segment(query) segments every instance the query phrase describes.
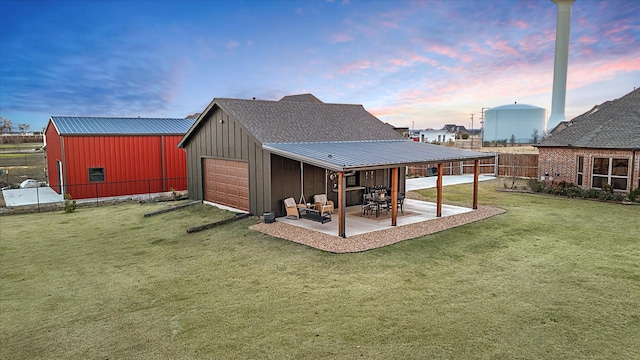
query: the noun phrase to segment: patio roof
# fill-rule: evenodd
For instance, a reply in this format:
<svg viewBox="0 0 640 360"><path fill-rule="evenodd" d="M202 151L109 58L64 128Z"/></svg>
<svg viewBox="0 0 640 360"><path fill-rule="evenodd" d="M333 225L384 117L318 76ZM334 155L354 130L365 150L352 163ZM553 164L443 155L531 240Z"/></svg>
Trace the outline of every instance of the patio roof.
<svg viewBox="0 0 640 360"><path fill-rule="evenodd" d="M473 160L487 158L493 158L495 154L478 152L406 140L383 140L379 141L356 141L322 142L272 143L263 143L263 149L284 157L303 162L330 170L340 172L347 171L406 166L413 164L428 163L439 163L464 160Z"/></svg>

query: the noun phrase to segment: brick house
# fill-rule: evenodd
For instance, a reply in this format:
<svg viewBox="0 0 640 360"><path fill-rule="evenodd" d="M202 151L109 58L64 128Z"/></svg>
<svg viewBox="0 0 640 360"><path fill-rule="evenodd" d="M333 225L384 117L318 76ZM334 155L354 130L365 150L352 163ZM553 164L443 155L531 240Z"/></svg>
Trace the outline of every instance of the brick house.
<svg viewBox="0 0 640 360"><path fill-rule="evenodd" d="M618 99L606 102L567 122L565 128L545 139L539 145L538 176L542 179L555 182L567 181L586 189L592 188L601 189L608 183L615 191L627 192L640 187L640 89L636 89L628 94Z"/></svg>

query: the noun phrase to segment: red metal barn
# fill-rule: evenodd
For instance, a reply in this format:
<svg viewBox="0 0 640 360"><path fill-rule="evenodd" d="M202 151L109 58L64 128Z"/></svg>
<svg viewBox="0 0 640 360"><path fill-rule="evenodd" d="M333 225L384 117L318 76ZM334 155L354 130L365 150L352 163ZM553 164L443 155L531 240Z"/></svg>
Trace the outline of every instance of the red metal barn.
<svg viewBox="0 0 640 360"><path fill-rule="evenodd" d="M61 194L68 194L75 199L116 196L186 190L186 156L184 150L177 147L177 144L193 123L194 119L66 117L52 116L45 130L45 143L48 181L51 188Z"/></svg>

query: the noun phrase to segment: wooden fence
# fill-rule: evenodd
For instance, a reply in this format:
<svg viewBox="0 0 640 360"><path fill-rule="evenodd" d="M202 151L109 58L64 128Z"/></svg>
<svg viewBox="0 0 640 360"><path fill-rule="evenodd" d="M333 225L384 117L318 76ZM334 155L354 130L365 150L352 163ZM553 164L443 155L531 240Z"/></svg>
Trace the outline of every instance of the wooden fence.
<svg viewBox="0 0 640 360"><path fill-rule="evenodd" d="M498 168L497 176L516 177L537 178L538 162L538 154L522 154L500 153L498 156Z"/></svg>
<svg viewBox="0 0 640 360"><path fill-rule="evenodd" d="M479 174L491 174L495 176L504 176L529 177L533 178L537 177L538 158L538 154L518 154L498 153L495 158L487 159L482 159L478 162L480 167ZM474 160L464 161L443 163L443 175L449 175L474 174ZM437 175L437 163L416 165L408 167L408 174L413 174L423 176L432 176Z"/></svg>

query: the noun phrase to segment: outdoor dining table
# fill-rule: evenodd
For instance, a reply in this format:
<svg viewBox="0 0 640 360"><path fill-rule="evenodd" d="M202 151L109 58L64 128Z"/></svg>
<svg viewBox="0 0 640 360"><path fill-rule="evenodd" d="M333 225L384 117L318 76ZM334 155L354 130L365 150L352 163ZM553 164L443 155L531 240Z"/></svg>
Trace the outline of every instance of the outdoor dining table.
<svg viewBox="0 0 640 360"><path fill-rule="evenodd" d="M369 201L373 203L375 206L376 217L379 217L382 210L386 208L388 212L391 200L391 197L386 195L382 196L375 195L371 197Z"/></svg>

